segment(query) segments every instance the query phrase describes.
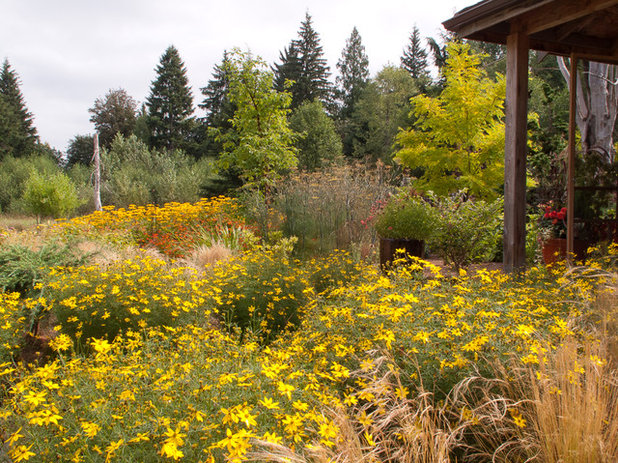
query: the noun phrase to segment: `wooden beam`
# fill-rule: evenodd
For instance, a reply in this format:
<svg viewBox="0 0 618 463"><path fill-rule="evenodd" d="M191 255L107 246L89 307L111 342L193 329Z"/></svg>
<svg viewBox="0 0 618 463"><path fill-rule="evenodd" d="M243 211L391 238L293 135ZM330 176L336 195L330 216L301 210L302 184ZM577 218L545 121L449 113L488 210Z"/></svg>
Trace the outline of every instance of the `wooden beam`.
<svg viewBox="0 0 618 463"><path fill-rule="evenodd" d="M530 35L565 24L571 21L581 18L598 11L618 5L618 0L560 0L540 7L526 13L518 18L528 34Z"/></svg>
<svg viewBox="0 0 618 463"><path fill-rule="evenodd" d="M463 37L467 37L475 33L512 19L529 11L535 10L545 4L550 4L557 0L521 0L518 2L505 2L503 7L498 8L489 3L476 5L459 13L452 18L442 23L446 29L451 30L455 28L458 34ZM501 2L493 1L497 5Z"/></svg>
<svg viewBox="0 0 618 463"><path fill-rule="evenodd" d="M569 117L568 146L567 177L567 261L570 265L574 248L574 218L575 214L574 205L574 172L575 154L576 122L576 113L577 109L576 105L577 91L577 57L571 53L569 92L570 90Z"/></svg>
<svg viewBox="0 0 618 463"><path fill-rule="evenodd" d="M526 147L527 125L528 73L528 36L520 31L514 31L507 38L506 116L505 151L505 189L504 212L504 269L509 272L521 270L525 267L525 231L526 209Z"/></svg>

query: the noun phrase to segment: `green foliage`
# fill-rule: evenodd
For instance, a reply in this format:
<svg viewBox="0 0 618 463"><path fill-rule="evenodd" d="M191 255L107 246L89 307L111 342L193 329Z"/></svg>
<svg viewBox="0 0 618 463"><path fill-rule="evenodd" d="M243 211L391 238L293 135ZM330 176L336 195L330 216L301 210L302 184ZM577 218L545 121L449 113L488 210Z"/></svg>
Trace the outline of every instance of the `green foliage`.
<svg viewBox="0 0 618 463"><path fill-rule="evenodd" d="M292 113L289 123L291 129L299 135L295 144L298 151L298 167L303 170L311 171L335 164L342 160L342 145L341 140L335 130L334 122L328 116L318 99L311 102L305 102Z"/></svg>
<svg viewBox="0 0 618 463"><path fill-rule="evenodd" d="M504 170L504 141L503 106L505 94L505 79L499 75L497 82L490 80L479 66L481 57L470 53L469 45L453 42L447 46L448 56L447 63L442 72L446 80L444 91L435 99L420 94L411 100L416 121L413 128L401 131L396 139L401 148L396 155L396 160L405 166L414 169L421 168L424 172L414 186L424 191L433 191L442 195L468 188L474 196L494 198L503 182Z"/></svg>
<svg viewBox="0 0 618 463"><path fill-rule="evenodd" d="M367 84L369 79L368 58L358 30L354 27L352 32L347 41L337 65L340 74L336 80L338 87L338 95L341 103L340 116L343 119L349 118L353 112L356 105L362 94L363 90Z"/></svg>
<svg viewBox="0 0 618 463"><path fill-rule="evenodd" d="M236 105L237 109L232 120L233 131L221 135L224 151L219 160L219 168L224 169L235 168L239 170L241 178L249 185L272 186L282 173L297 165L296 150L292 144L294 140L294 134L288 126L287 115L291 96L287 93L281 93L273 89L273 75L264 61L235 49L230 56L228 73L230 81L230 101Z"/></svg>
<svg viewBox="0 0 618 463"><path fill-rule="evenodd" d="M51 175L58 172L59 169L54 159L46 155L35 155L31 156L16 158L12 156L8 156L0 160L0 210L4 212L19 213L25 212L23 198L26 182L30 176L30 173L34 170L45 175Z"/></svg>
<svg viewBox="0 0 618 463"><path fill-rule="evenodd" d="M5 59L0 74L0 160L7 156L19 157L31 154L38 140L37 134L33 122L33 116L27 109L23 96L19 87L19 77L11 67L7 59Z"/></svg>
<svg viewBox="0 0 618 463"><path fill-rule="evenodd" d="M54 242L49 242L37 249L33 249L20 245L13 245L5 246L0 249L0 290L7 292L18 292L23 296L31 296L36 283L42 283L52 267L60 266L65 267L78 265L83 262L84 257L76 255L74 246L70 244L61 244Z"/></svg>
<svg viewBox="0 0 618 463"><path fill-rule="evenodd" d="M70 216L80 204L76 187L67 175L62 172L58 172L51 174L42 174L34 170L32 170L28 179L25 184L23 197L24 205L27 211L33 213L39 217L51 217L56 218Z"/></svg>
<svg viewBox="0 0 618 463"><path fill-rule="evenodd" d="M399 239L410 239L424 241L430 240L435 231L437 218L434 210L431 205L422 198L414 195L407 191L403 191L390 197L378 215L375 223L375 227L379 235L384 238Z"/></svg>
<svg viewBox="0 0 618 463"><path fill-rule="evenodd" d="M156 69L157 77L152 83L149 96L146 100L146 106L148 110L147 124L150 131L150 142L152 148L169 150L180 149L188 150L192 147L191 136L194 122L191 116L194 110L191 91L188 84L187 71L177 49L173 46L169 46L161 57L160 62Z"/></svg>
<svg viewBox="0 0 618 463"><path fill-rule="evenodd" d="M352 144L352 156L359 158L368 158L372 160L378 160L391 165L394 150L393 145L397 134L400 127L408 127L413 122L409 115L409 104L410 98L417 94L419 90L414 80L406 70L391 65L383 68L364 90L346 129L353 139L347 141Z"/></svg>
<svg viewBox="0 0 618 463"><path fill-rule="evenodd" d="M97 98L94 103L94 106L88 110L92 115L90 119L99 135L100 146L105 147L109 147L117 134L121 134L126 137L130 136L134 131L136 120L137 102L123 89L110 89L106 94L104 98Z"/></svg>
<svg viewBox="0 0 618 463"><path fill-rule="evenodd" d="M463 191L458 194L440 198L434 196L432 199L435 203L439 218L434 236L429 245L444 259L445 263L453 265L457 270L475 261L485 261L492 260L497 250L497 235L501 235L501 227L503 220L503 198L498 198L490 202L468 199Z"/></svg>
<svg viewBox="0 0 618 463"><path fill-rule="evenodd" d="M306 101L314 101L317 97L328 109L332 99L332 89L328 79L330 73L326 60L323 56L323 52L319 36L312 26L312 19L307 11L305 19L302 23L296 40L292 40L290 44L280 56L281 63L275 65L275 88L280 91L290 90L292 97L290 106L293 110Z"/></svg>
<svg viewBox="0 0 618 463"><path fill-rule="evenodd" d="M67 156L66 167L69 168L76 164L81 164L87 166L91 164L94 152L94 137L91 135L77 135L69 141L69 144L67 150Z"/></svg>
<svg viewBox="0 0 618 463"><path fill-rule="evenodd" d="M219 155L222 150L222 146L221 142L216 140L216 134L223 134L233 129L231 121L236 110L236 105L230 101L230 81L228 73L229 69L229 54L225 50L221 63L214 66L212 79L208 82L207 86L200 89L205 99L198 106L206 112L206 116L203 121L206 125L202 125L205 131L208 126L208 131L204 135L201 151L203 155L215 157Z"/></svg>
<svg viewBox="0 0 618 463"><path fill-rule="evenodd" d="M344 154L349 156L353 153L355 142L358 143L362 137L357 126L352 119L355 110L369 81L368 57L362 44L360 35L355 26L343 50L340 60L336 63L340 74L336 80L337 86L336 93L339 105L338 116L339 128L343 142Z"/></svg>
<svg viewBox="0 0 618 463"><path fill-rule="evenodd" d="M162 205L167 202L192 202L199 198L201 190L211 172L209 160L194 161L182 152L177 150L165 153L150 149L133 135L126 139L118 134L108 150L103 150L101 155L103 167L102 203L125 207L132 204L137 205L155 204Z"/></svg>
<svg viewBox="0 0 618 463"><path fill-rule="evenodd" d="M311 291L307 273L302 268L299 261L290 260L285 253L264 250L264 251L245 255L227 264L215 268L214 277L210 284L221 289L217 310L227 325L239 327L244 334L248 330L265 342L271 341L282 332L293 329L299 325L307 308Z"/></svg>

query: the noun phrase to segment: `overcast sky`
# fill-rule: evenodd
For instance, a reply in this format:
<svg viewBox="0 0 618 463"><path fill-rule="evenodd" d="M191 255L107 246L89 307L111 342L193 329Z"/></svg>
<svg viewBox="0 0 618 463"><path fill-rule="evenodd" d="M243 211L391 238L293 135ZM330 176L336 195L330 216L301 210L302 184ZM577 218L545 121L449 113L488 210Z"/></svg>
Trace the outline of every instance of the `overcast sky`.
<svg viewBox="0 0 618 463"><path fill-rule="evenodd" d="M270 63L277 61L281 50L295 38L308 10L334 77L337 62L354 25L358 29L368 56L372 76L388 63L398 64L412 28L416 23L423 37L438 37L442 29L440 23L477 0L218 0L0 0L0 60L7 58L21 80L21 89L42 141L64 151L74 135L94 133L88 109L111 88L123 88L140 103L147 97L160 57L171 43L178 49L187 69L195 105L203 100L200 90L212 76L213 66L221 61L223 51L235 47L250 50Z"/></svg>

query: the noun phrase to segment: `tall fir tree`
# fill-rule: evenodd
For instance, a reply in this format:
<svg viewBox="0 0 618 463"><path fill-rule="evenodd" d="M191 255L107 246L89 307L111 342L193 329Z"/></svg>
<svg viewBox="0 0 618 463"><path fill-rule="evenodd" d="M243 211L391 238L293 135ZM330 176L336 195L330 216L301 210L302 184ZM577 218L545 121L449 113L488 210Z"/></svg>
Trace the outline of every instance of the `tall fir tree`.
<svg viewBox="0 0 618 463"><path fill-rule="evenodd" d="M340 58L337 65L340 74L337 78L337 96L339 107L339 130L342 140L344 154L351 155L355 145L365 138L364 127L354 122L352 116L368 82L369 76L368 66L369 62L358 30L354 27Z"/></svg>
<svg viewBox="0 0 618 463"><path fill-rule="evenodd" d="M38 141L37 131L33 123L33 116L27 109L23 96L19 87L19 77L11 67L7 59L5 59L0 74L0 115L0 157L11 155L18 157L30 154Z"/></svg>
<svg viewBox="0 0 618 463"><path fill-rule="evenodd" d="M340 74L336 80L338 87L338 95L341 107L340 114L342 118L346 118L351 115L369 79L369 61L358 30L354 27L352 33L347 41L341 57L337 64Z"/></svg>
<svg viewBox="0 0 618 463"><path fill-rule="evenodd" d="M214 66L213 74L206 87L200 88L201 92L204 97L202 103L198 105L201 109L205 110L206 114L204 121L208 126L216 128L231 128L231 120L234 116L235 106L230 99L229 59L227 50L225 50L221 63Z"/></svg>
<svg viewBox="0 0 618 463"><path fill-rule="evenodd" d="M429 76L428 68L427 53L421 42L421 38L419 30L415 24L410 35L408 43L401 58L401 66L409 72L414 79L427 79Z"/></svg>
<svg viewBox="0 0 618 463"><path fill-rule="evenodd" d="M318 34L313 28L311 17L307 11L305 19L299 31L299 38L292 41L286 50L280 55L281 63L274 65L276 89L280 91L284 90L286 80L294 81L288 90L292 95L292 101L291 108L294 109L306 101L312 101L317 98L328 108L332 108L332 86L328 79L330 75L329 68L323 55L323 51Z"/></svg>
<svg viewBox="0 0 618 463"><path fill-rule="evenodd" d="M198 106L206 112L206 116L201 119L201 124L198 130L198 138L200 145L200 153L207 156L218 156L222 150L222 143L216 140L232 129L232 120L237 106L230 100L229 55L225 50L223 56L221 63L214 66L212 77L209 81L206 87L201 88L200 90L204 98Z"/></svg>
<svg viewBox="0 0 618 463"><path fill-rule="evenodd" d="M146 106L148 111L147 124L150 131L150 142L152 147L167 150L182 149L190 151L193 144L192 138L193 134L194 122L192 115L194 111L191 90L188 84L187 71L177 49L170 45L161 57L160 62L156 69L157 77L151 84L150 94L146 100Z"/></svg>

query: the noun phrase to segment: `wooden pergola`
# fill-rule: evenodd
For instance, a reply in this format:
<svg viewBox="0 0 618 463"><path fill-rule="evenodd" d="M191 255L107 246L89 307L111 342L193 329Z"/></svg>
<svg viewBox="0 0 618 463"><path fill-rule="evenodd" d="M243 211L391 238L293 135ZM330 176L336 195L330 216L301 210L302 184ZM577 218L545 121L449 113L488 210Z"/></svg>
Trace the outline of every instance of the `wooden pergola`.
<svg viewBox="0 0 618 463"><path fill-rule="evenodd" d="M526 179L526 154L528 82L528 54L530 49L571 57L570 110L567 181L567 252L573 252L574 161L575 155L576 66L579 58L618 65L618 0L485 0L460 11L443 23L445 28L464 38L507 45L506 135L505 139L504 266L505 271L521 270L525 264Z"/></svg>

